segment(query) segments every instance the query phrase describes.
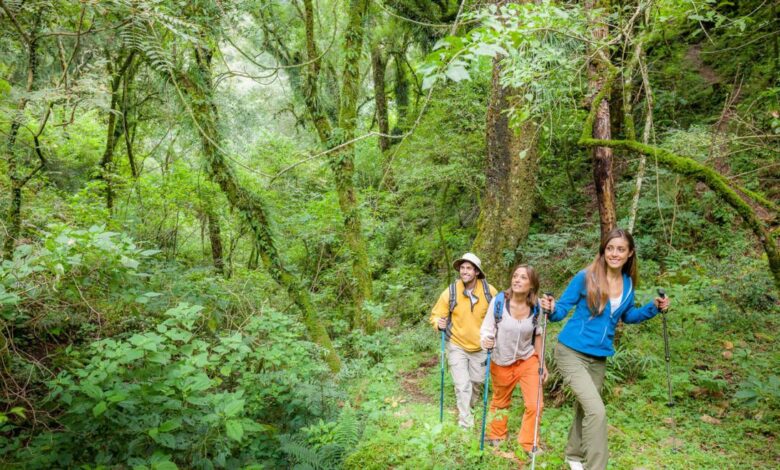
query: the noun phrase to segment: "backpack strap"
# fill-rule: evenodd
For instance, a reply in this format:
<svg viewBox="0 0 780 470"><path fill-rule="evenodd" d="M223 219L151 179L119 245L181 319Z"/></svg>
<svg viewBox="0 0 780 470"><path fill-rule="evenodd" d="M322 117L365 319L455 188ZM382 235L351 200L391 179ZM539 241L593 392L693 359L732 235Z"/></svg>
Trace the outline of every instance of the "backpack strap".
<svg viewBox="0 0 780 470"><path fill-rule="evenodd" d="M483 290L486 300L488 304L490 303L493 297L490 292L489 285L486 279L484 278L480 281L482 281Z"/></svg>
<svg viewBox="0 0 780 470"><path fill-rule="evenodd" d="M505 297L504 292L499 292L495 298L495 303L493 312L496 326L499 324L502 319L504 308L504 299Z"/></svg>
<svg viewBox="0 0 780 470"><path fill-rule="evenodd" d="M497 294L495 298L495 302L493 312L496 331L494 341L497 341L498 331L498 326L502 319L504 311L505 299L505 295L503 291Z"/></svg>
<svg viewBox="0 0 780 470"><path fill-rule="evenodd" d="M532 318L533 318L532 322L534 329L532 333L532 346L535 345L536 337L536 331L539 326L539 320L541 309L540 304L538 298L536 304L532 308Z"/></svg>
<svg viewBox="0 0 780 470"><path fill-rule="evenodd" d="M454 310L457 305L457 290L456 281L449 285L449 310L448 317L447 326L445 330L445 336L447 341L449 341L451 337L452 333L452 314Z"/></svg>

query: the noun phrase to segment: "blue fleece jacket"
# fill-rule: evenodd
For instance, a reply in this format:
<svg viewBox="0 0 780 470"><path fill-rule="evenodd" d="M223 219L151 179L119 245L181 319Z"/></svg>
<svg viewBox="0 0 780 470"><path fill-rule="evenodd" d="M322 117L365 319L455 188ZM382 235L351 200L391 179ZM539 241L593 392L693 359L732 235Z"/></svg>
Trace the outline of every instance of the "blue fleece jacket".
<svg viewBox="0 0 780 470"><path fill-rule="evenodd" d="M549 320L555 322L564 319L572 308L576 309L572 317L563 328L558 337L559 342L574 350L596 357L606 357L614 355L613 341L615 329L620 319L625 323L639 323L655 316L659 311L652 301L641 307L636 307L634 303L634 291L631 278L627 274L623 273L623 291L620 305L615 312L611 312L611 306L609 301L600 315L593 315L587 304L586 273L584 269L573 278L560 298L556 300L554 312L549 316Z"/></svg>

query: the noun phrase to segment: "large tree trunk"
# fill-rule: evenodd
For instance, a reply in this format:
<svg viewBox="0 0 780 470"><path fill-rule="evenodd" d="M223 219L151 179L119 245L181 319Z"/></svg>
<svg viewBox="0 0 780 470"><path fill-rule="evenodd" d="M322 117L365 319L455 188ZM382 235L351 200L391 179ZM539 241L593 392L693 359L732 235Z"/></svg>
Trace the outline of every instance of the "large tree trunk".
<svg viewBox="0 0 780 470"><path fill-rule="evenodd" d="M335 175L339 203L344 219L344 237L352 255L352 268L354 280L353 303L353 327L361 327L370 332L375 328L374 322L362 304L372 298L372 280L368 258L367 245L362 233L362 223L354 183L354 144L346 144L354 138L357 122L357 109L360 86L360 60L362 53L364 34L363 22L367 11L368 0L351 0L349 21L345 35L345 62L342 78L342 87L338 121L342 146L332 157L330 161Z"/></svg>
<svg viewBox="0 0 780 470"><path fill-rule="evenodd" d="M111 92L111 98L107 126L106 143L100 163L100 172L99 177L105 184L106 209L111 213L114 205L113 174L115 169L114 154L116 147L126 128L125 116L119 111L122 103L120 86L135 57L135 51L131 51L120 65L118 60L115 65L108 54L108 71L111 76L110 88Z"/></svg>
<svg viewBox="0 0 780 470"><path fill-rule="evenodd" d="M388 108L387 97L385 91L385 77L386 61L383 55L380 45L375 45L372 49L371 53L373 77L373 85L375 97L376 117L378 127L380 134L378 141L380 151L383 153L389 149L390 144L389 137Z"/></svg>
<svg viewBox="0 0 780 470"><path fill-rule="evenodd" d="M223 251L221 235L221 230L218 216L214 211L212 207L206 207L206 214L208 226L209 238L213 263L216 271L221 274L224 272L224 266Z"/></svg>
<svg viewBox="0 0 780 470"><path fill-rule="evenodd" d="M616 219L615 196L613 172L613 150L608 147L595 147L591 151L595 189L600 221L601 239L605 238L606 234L616 227ZM607 65L603 62L608 60L608 51L604 51L596 55L589 65L589 85L593 96L599 93L605 85L605 81ZM593 127L593 138L607 140L611 139L611 131L610 108L608 100L604 99L598 104ZM596 41L602 40L608 36L608 25L594 16L591 20L591 34ZM610 5L608 0L588 0L585 8L592 10L596 8L606 8Z"/></svg>
<svg viewBox="0 0 780 470"><path fill-rule="evenodd" d="M192 100L184 105L191 107L194 118L198 123L202 149L210 179L219 186L231 205L237 210L254 234L256 247L265 266L275 281L281 285L302 313L304 324L312 341L321 346L326 352L326 361L334 373L340 369L340 360L311 300L309 292L286 268L276 248L270 227L270 222L264 202L257 194L249 191L239 184L238 179L223 154L220 146L221 138L218 128L218 114L212 98L213 89L210 67L210 51L200 50L198 56L199 72L201 76L194 79L182 74L177 77Z"/></svg>
<svg viewBox="0 0 780 470"><path fill-rule="evenodd" d="M354 139L357 121L357 103L360 86L360 65L364 36L364 19L367 12L368 0L351 0L344 44L345 63L342 75L338 120L338 129L334 130L322 108L318 90L318 79L321 66L314 36L314 10L311 0L304 0L306 39L306 46L309 63L305 83L304 95L309 114L323 144L332 148L339 147L331 155L329 162L334 173L339 203L344 219L344 239L351 252L354 285L352 289L352 327L361 327L370 332L374 329L373 319L365 313L363 302L372 296L372 282L365 238L362 233L361 215L359 210L354 182L354 146L350 141Z"/></svg>
<svg viewBox="0 0 780 470"><path fill-rule="evenodd" d="M7 231L3 247L3 255L5 259L12 259L15 244L21 234L21 223L22 189L29 179L21 175L19 156L15 148L19 130L24 119L24 113L28 100L27 96L33 91L37 72L37 40L33 37L37 33L39 22L38 18L32 32L31 39L27 45L28 53L27 78L25 90L26 94L21 97L17 105L16 112L10 127L6 147L6 156L8 172L10 183L10 202L6 222Z"/></svg>
<svg viewBox="0 0 780 470"><path fill-rule="evenodd" d="M490 100L487 111L486 141L487 145L486 186L481 208L478 231L472 250L483 259L483 265L492 283L500 289L509 284L511 266L517 261L516 248L527 237L529 225L535 206L535 181L538 161L537 144L537 126L531 119L527 120L514 129L510 123L507 111L510 107L519 107L523 105L519 90L506 88L500 85L501 66L500 57L494 58Z"/></svg>

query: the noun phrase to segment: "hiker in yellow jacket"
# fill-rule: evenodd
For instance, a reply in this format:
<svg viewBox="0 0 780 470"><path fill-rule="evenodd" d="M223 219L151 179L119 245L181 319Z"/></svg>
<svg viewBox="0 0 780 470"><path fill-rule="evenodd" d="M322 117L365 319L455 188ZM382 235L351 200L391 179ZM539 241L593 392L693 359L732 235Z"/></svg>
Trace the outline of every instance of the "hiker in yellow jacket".
<svg viewBox="0 0 780 470"><path fill-rule="evenodd" d="M480 328L491 299L496 295L497 290L487 283L480 259L472 253L467 253L453 263L453 267L459 274L459 279L442 292L432 311L430 322L437 331L445 331L448 342L446 348L447 360L454 384L459 417L458 423L462 428L470 429L475 422L470 409L480 401L482 386L484 382L486 362L486 351L482 349L480 342Z"/></svg>

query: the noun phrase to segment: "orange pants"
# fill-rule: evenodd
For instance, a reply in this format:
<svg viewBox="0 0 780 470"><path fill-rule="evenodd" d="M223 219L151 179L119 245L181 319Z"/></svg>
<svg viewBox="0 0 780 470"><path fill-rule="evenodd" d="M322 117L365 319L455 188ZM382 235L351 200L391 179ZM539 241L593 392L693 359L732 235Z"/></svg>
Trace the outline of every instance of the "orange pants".
<svg viewBox="0 0 780 470"><path fill-rule="evenodd" d="M491 364L490 372L494 392L490 406L490 413L494 414L497 410L508 410L510 406L512 395L515 388L519 383L522 392L525 408L518 438L519 444L527 451L531 451L533 446L534 430L538 389L539 385L539 359L535 352L528 360L519 360L509 366L502 366ZM507 428L508 416L492 420L488 432L488 439L506 439L508 434ZM540 407L539 412L541 421L542 401L539 402Z"/></svg>

